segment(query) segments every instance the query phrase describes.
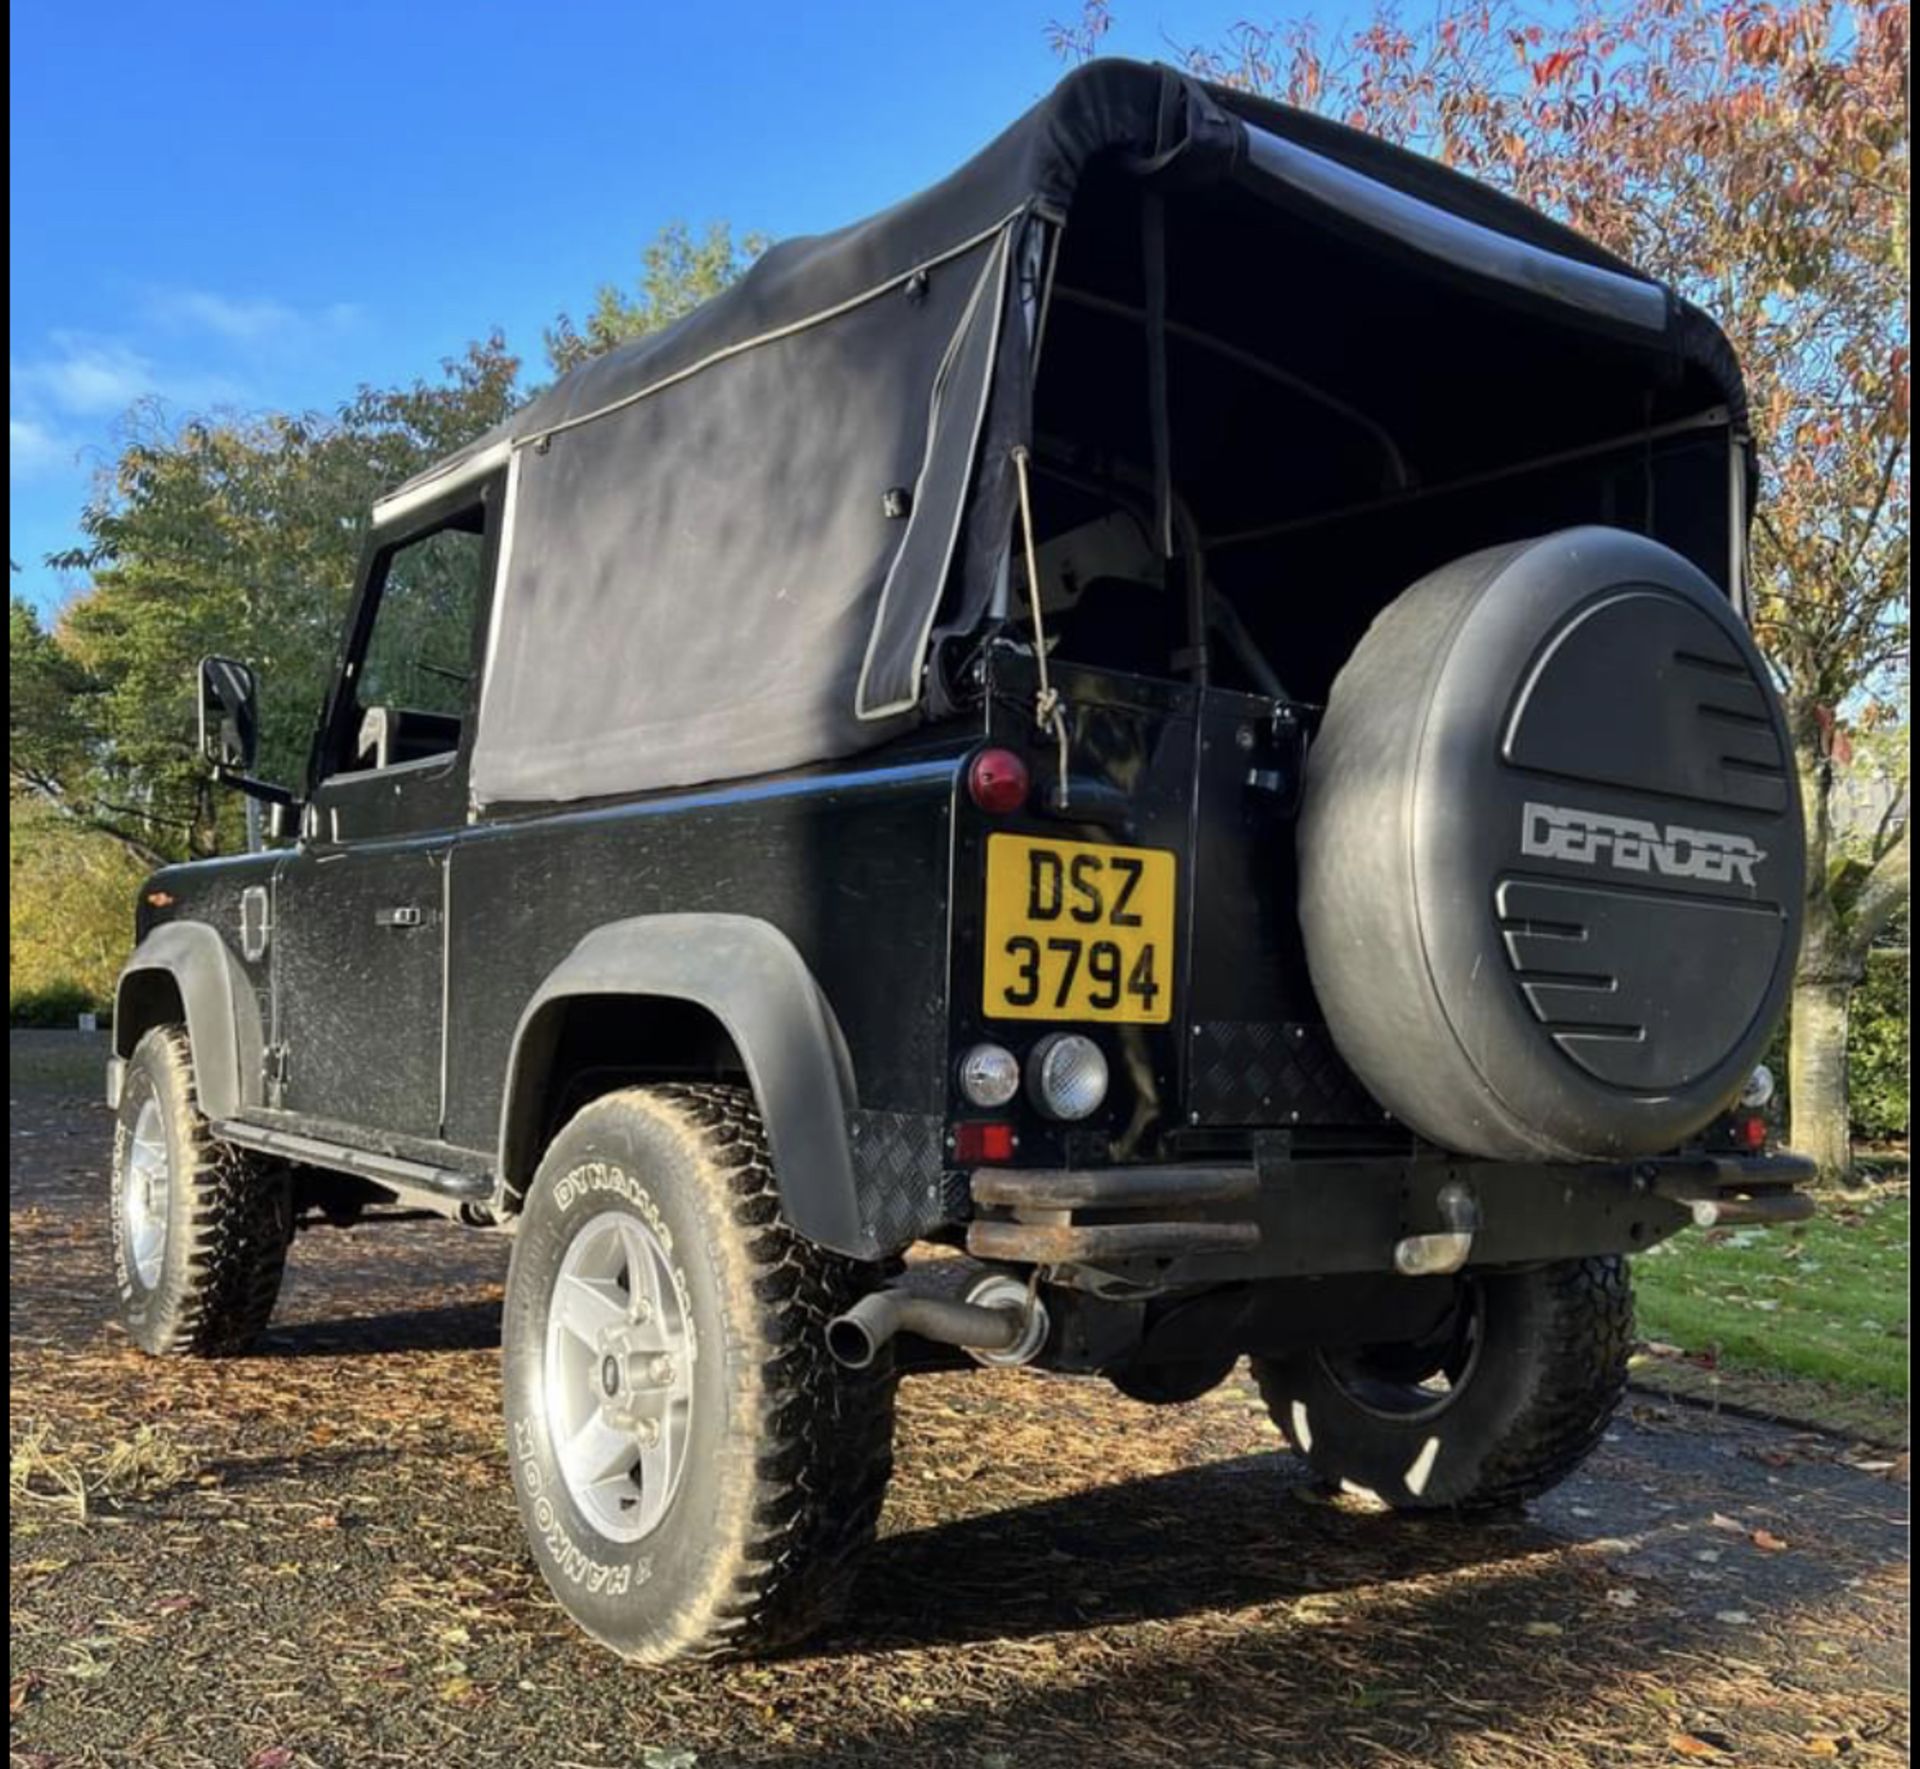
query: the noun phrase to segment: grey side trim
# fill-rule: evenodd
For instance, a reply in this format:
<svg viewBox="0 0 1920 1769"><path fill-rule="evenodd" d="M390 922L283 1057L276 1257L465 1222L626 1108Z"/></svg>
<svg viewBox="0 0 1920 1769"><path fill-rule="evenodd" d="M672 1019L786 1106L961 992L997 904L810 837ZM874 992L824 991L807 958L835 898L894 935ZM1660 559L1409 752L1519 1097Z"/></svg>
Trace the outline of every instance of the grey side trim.
<svg viewBox="0 0 1920 1769"><path fill-rule="evenodd" d="M812 1241L854 1257L873 1258L884 1252L862 1215L850 1157L847 1124L858 1094L843 1036L811 971L784 933L758 918L723 914L670 914L615 921L589 933L540 985L521 1015L512 1046L501 1124L499 1168L504 1183L525 1182L536 1078L542 1072L557 1019L549 1010L572 998L596 995L650 996L694 1003L713 1013L738 1049L763 1118L784 1207L792 1227Z"/></svg>
<svg viewBox="0 0 1920 1769"><path fill-rule="evenodd" d="M153 1022L138 1013L140 979L162 974L172 977L183 1003L192 1048L199 1108L209 1119L227 1117L257 1097L263 1046L258 1000L222 936L206 923L183 921L165 924L149 934L130 957L116 984L114 1046L117 1057L130 1057L140 1034Z"/></svg>
<svg viewBox="0 0 1920 1769"><path fill-rule="evenodd" d="M1663 333L1669 321L1669 294L1658 284L1571 259L1461 217L1368 177L1318 153L1249 125L1246 130L1253 181L1273 180L1427 256L1472 273L1609 320Z"/></svg>
<svg viewBox="0 0 1920 1769"><path fill-rule="evenodd" d="M388 528L448 493L485 478L507 464L511 443L503 440L464 458L457 458L429 469L428 476L416 480L375 501L369 521L374 528Z"/></svg>
<svg viewBox="0 0 1920 1769"><path fill-rule="evenodd" d="M1734 608L1744 622L1751 626L1754 616L1748 569L1749 527L1747 492L1749 469L1749 439L1730 430L1728 470L1728 596Z"/></svg>
<svg viewBox="0 0 1920 1769"><path fill-rule="evenodd" d="M983 363L975 398L965 464L959 482L970 487L979 438L992 388L1012 250L1004 234L993 248L953 334L930 391L928 422L922 460L912 493L915 516L924 509L929 475L942 435L943 405L955 390L952 385L989 286L993 289ZM855 715L861 721L876 721L913 711L920 703L927 648L968 504L964 491L952 501L937 566L919 587L924 599L911 667L901 685L902 691L891 703L875 706L868 703L869 683L904 560L917 559L911 522L887 574L872 621L855 693Z"/></svg>
<svg viewBox="0 0 1920 1769"><path fill-rule="evenodd" d="M914 266L833 305L788 324L725 347L681 369L606 404L534 429L512 438L515 449L539 443L623 409L675 385L708 368L743 353L790 336L840 316L907 284L912 278L962 256L1009 227L1023 212L1024 204L972 236L946 248Z"/></svg>

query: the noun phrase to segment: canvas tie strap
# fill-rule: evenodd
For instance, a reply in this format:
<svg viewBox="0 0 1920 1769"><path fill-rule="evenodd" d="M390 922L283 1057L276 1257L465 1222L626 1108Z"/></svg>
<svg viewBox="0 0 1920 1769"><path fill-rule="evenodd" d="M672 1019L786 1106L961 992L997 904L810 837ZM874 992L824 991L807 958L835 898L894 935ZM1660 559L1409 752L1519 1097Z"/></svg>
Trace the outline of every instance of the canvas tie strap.
<svg viewBox="0 0 1920 1769"><path fill-rule="evenodd" d="M1016 445L1012 451L1017 483L1038 682L1034 715L1037 726L1053 735L1058 748L1058 784L1061 806L1069 804L1069 736L1065 709L1057 690L1050 683L1036 546L1032 519L1029 472L1030 451L1023 445Z"/></svg>

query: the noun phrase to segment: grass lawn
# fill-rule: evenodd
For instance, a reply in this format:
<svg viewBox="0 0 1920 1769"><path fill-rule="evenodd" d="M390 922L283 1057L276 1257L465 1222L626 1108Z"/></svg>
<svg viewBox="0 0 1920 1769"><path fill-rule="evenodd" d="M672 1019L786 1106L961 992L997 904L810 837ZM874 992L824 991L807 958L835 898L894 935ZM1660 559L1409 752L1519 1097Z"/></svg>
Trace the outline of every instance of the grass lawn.
<svg viewBox="0 0 1920 1769"><path fill-rule="evenodd" d="M10 1096L32 1093L104 1099L106 1061L110 1052L108 1034L58 1030L9 1029L9 1078Z"/></svg>
<svg viewBox="0 0 1920 1769"><path fill-rule="evenodd" d="M1819 1217L1788 1229L1729 1229L1686 1232L1634 1261L1640 1335L1657 1349L1637 1365L1636 1374L1660 1382L1663 1370L1675 1378L1666 1385L1700 1393L1702 1372L1710 1372L1724 1398L1808 1417L1904 1437L1909 1378L1909 1195L1904 1182L1861 1200L1823 1196Z"/></svg>

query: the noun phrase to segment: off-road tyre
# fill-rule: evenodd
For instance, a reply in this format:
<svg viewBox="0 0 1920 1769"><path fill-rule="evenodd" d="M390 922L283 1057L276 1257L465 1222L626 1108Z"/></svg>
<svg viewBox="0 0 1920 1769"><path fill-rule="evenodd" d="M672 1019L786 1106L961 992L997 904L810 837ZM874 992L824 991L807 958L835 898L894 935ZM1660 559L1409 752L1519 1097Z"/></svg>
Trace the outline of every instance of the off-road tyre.
<svg viewBox="0 0 1920 1769"><path fill-rule="evenodd" d="M1605 1256L1556 1262L1523 1272L1477 1277L1482 1305L1480 1343L1463 1381L1440 1409L1425 1417L1396 1417L1358 1403L1327 1357L1317 1351L1250 1361L1272 1420L1324 1481L1375 1496L1396 1510L1479 1512L1510 1507L1548 1491L1571 1475L1599 1443L1624 1391L1633 1332L1631 1287L1624 1259Z"/></svg>
<svg viewBox="0 0 1920 1769"><path fill-rule="evenodd" d="M828 1356L824 1327L877 1281L878 1269L811 1245L785 1223L759 1114L748 1090L724 1085L629 1089L594 1100L565 1125L547 1150L518 1224L508 1279L503 1330L506 1430L516 1496L536 1564L562 1607L587 1632L628 1659L650 1663L763 1655L792 1644L830 1619L842 1604L860 1554L872 1541L891 1471L895 1376L890 1355L855 1373ZM570 1243L608 1210L637 1214L665 1244L695 1337L689 1457L663 1518L637 1543L612 1540L574 1499L556 1456L546 1397L548 1311Z"/></svg>
<svg viewBox="0 0 1920 1769"><path fill-rule="evenodd" d="M144 1033L128 1062L116 1117L111 1187L111 1217L114 1273L121 1321L140 1348L154 1355L231 1356L248 1350L268 1324L281 1284L292 1231L291 1175L287 1165L219 1141L198 1106L191 1045L185 1027L163 1024ZM131 1253L128 1219L128 1182L136 1128L151 1101L167 1153L165 1241L155 1282L147 1283Z"/></svg>

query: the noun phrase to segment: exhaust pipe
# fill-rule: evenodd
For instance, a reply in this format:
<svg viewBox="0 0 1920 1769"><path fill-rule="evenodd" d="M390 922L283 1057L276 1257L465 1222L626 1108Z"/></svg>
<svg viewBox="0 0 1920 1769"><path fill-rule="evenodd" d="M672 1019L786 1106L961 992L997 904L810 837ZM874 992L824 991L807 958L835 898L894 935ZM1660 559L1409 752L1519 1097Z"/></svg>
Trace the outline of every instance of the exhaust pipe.
<svg viewBox="0 0 1920 1769"><path fill-rule="evenodd" d="M874 1291L826 1325L828 1351L841 1365L854 1370L869 1368L887 1344L903 1331L933 1343L960 1347L988 1365L1016 1365L1030 1362L1045 1343L1050 1323L1044 1305L1014 1278L994 1274L975 1285L964 1302L891 1288Z"/></svg>

